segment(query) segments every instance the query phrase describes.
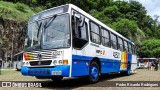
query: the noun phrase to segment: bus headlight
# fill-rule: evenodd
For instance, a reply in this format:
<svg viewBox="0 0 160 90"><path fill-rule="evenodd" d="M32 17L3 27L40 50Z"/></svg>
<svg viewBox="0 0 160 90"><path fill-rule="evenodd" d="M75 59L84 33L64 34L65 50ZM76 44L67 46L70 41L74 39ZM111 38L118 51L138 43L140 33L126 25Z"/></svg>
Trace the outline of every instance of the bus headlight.
<svg viewBox="0 0 160 90"><path fill-rule="evenodd" d="M28 66L29 64L29 62L23 62L23 66Z"/></svg>
<svg viewBox="0 0 160 90"><path fill-rule="evenodd" d="M29 64L29 62L26 62L27 67Z"/></svg>
<svg viewBox="0 0 160 90"><path fill-rule="evenodd" d="M57 60L54 60L53 63L55 66L57 64Z"/></svg>

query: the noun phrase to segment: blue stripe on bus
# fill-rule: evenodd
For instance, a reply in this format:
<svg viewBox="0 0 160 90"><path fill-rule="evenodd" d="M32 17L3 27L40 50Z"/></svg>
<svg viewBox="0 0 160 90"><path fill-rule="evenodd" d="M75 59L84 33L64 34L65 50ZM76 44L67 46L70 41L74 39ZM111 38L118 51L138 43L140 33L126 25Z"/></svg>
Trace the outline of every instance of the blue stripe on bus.
<svg viewBox="0 0 160 90"><path fill-rule="evenodd" d="M132 60L132 54L130 53L128 53L128 60L131 64Z"/></svg>
<svg viewBox="0 0 160 90"><path fill-rule="evenodd" d="M90 61L94 58L92 57L86 56L76 55L72 55L72 76L71 74L72 78L74 76L80 76L89 75L89 61ZM101 63L101 73L105 73L118 72L120 71L120 67L121 61L119 60L109 59L99 58Z"/></svg>

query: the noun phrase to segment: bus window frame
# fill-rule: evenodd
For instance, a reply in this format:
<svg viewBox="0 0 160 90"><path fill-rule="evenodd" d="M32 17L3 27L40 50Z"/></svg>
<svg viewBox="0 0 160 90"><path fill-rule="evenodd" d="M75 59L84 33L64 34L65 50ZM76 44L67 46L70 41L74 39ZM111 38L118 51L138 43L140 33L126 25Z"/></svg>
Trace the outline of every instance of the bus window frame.
<svg viewBox="0 0 160 90"><path fill-rule="evenodd" d="M132 44L130 43L128 43L128 52L132 54L133 53L132 50Z"/></svg>
<svg viewBox="0 0 160 90"><path fill-rule="evenodd" d="M112 49L114 49L118 50L118 44L117 35L112 32L111 32L110 36L111 40L109 41L111 41L111 45ZM112 39L112 35L114 35L116 37L116 41L113 41ZM116 43L116 48L113 47L113 43Z"/></svg>
<svg viewBox="0 0 160 90"><path fill-rule="evenodd" d="M99 25L100 24L98 24L95 22L89 19L89 23L90 35L90 41L97 44L101 45L101 29ZM98 43L99 42L94 42L92 39L92 33L93 33L99 36L100 42ZM91 29L91 23L95 24L98 28L99 30L99 34L95 32Z"/></svg>
<svg viewBox="0 0 160 90"><path fill-rule="evenodd" d="M128 52L129 50L128 46L128 42L125 40L123 40L124 46L124 51ZM125 44L126 41L127 47ZM127 49L127 50L126 51L126 49Z"/></svg>
<svg viewBox="0 0 160 90"><path fill-rule="evenodd" d="M101 27L101 42L103 46L111 48L111 42L110 31L103 27ZM108 41L109 45L108 46L104 45L102 39L102 38L107 39L109 42ZM107 33L108 31L108 38L102 35L102 30L106 31Z"/></svg>
<svg viewBox="0 0 160 90"><path fill-rule="evenodd" d="M136 46L134 45L132 45L132 50L134 55L138 54L136 52Z"/></svg>
<svg viewBox="0 0 160 90"><path fill-rule="evenodd" d="M124 42L123 44L124 40L120 37L118 35L118 49L121 51L124 51ZM122 43L122 44L119 43L119 39L121 39ZM121 50L120 45L122 46L122 50Z"/></svg>

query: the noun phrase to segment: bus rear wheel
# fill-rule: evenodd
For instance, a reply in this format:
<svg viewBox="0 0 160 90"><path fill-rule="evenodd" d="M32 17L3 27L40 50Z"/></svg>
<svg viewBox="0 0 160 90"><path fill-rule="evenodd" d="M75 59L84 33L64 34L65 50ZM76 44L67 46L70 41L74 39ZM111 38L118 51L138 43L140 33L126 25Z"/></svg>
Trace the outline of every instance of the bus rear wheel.
<svg viewBox="0 0 160 90"><path fill-rule="evenodd" d="M99 73L100 73L99 69L99 65L95 62L93 62L95 61L91 62L89 69L89 80L91 83L95 83L98 82L99 78Z"/></svg>
<svg viewBox="0 0 160 90"><path fill-rule="evenodd" d="M52 77L51 79L56 82L58 82L62 80L64 78L61 76L57 77Z"/></svg>

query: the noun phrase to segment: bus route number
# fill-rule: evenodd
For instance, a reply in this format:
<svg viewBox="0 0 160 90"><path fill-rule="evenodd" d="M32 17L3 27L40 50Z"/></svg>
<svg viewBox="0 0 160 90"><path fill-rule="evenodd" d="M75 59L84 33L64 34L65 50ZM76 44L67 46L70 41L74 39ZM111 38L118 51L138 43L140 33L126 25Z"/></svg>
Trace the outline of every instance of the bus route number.
<svg viewBox="0 0 160 90"><path fill-rule="evenodd" d="M113 57L116 58L120 58L120 53L118 52L113 52Z"/></svg>

